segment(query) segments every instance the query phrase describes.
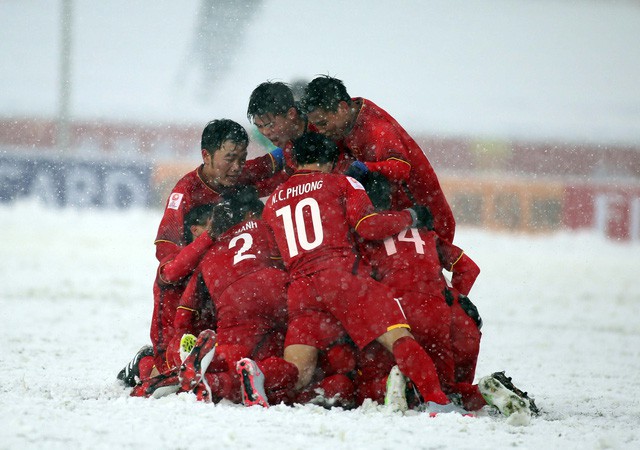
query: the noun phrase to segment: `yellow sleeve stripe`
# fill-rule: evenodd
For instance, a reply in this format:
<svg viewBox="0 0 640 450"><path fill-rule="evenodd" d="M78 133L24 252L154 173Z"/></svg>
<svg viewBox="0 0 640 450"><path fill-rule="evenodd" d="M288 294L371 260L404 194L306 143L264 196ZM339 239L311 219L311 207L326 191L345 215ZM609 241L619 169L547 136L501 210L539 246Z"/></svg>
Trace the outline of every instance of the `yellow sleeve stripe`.
<svg viewBox="0 0 640 450"><path fill-rule="evenodd" d="M274 174L276 171L276 163L275 159L271 153L267 153L271 159L272 166L272 170Z"/></svg>
<svg viewBox="0 0 640 450"><path fill-rule="evenodd" d="M196 311L198 310L194 309L184 306L178 306L177 309L182 309L193 312L198 312Z"/></svg>
<svg viewBox="0 0 640 450"><path fill-rule="evenodd" d="M392 158L388 158L387 161L393 160L405 163L406 164L410 167L411 167L411 164L408 162L402 159L394 157L390 157Z"/></svg>
<svg viewBox="0 0 640 450"><path fill-rule="evenodd" d="M449 272L453 272L453 268L457 262L461 259L464 254L464 251L461 252L461 253L454 263L452 263L450 268L449 271Z"/></svg>
<svg viewBox="0 0 640 450"><path fill-rule="evenodd" d="M360 219L356 225L355 227L356 231L358 227L361 223L363 221L368 218L379 214L375 213L372 213L374 214L370 214Z"/></svg>
<svg viewBox="0 0 640 450"><path fill-rule="evenodd" d="M154 245L162 242L169 243L171 243L177 246L179 246L179 245L172 241L161 239L157 239L159 240L154 241Z"/></svg>
<svg viewBox="0 0 640 450"><path fill-rule="evenodd" d="M387 331L390 331L396 329L402 328L411 329L410 325L406 324L398 324L394 325L387 327Z"/></svg>

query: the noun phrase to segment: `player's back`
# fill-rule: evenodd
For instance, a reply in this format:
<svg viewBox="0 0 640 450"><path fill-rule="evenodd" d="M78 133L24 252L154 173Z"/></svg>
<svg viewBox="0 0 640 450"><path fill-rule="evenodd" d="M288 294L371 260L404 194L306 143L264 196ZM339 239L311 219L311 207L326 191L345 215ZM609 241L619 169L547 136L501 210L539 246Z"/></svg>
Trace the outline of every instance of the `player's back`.
<svg viewBox="0 0 640 450"><path fill-rule="evenodd" d="M354 153L357 158L364 161L384 161L390 159L398 159L408 162L411 167L410 177L403 183L394 183L392 189L393 194L392 205L393 209L401 209L410 207L416 202L430 207L434 216L436 231L452 243L455 231L455 221L450 207L445 197L434 169L423 151L417 143L401 125L386 111L367 99L356 98L362 105L356 124L350 135L345 138L345 143Z"/></svg>
<svg viewBox="0 0 640 450"><path fill-rule="evenodd" d="M293 276L308 275L325 268L335 268L337 264L344 264L346 268L354 256L354 241L350 223L353 219L347 207L349 183L357 182L339 174L324 173L317 171L298 171L274 191L266 204L263 218L271 228L285 265Z"/></svg>
<svg viewBox="0 0 640 450"><path fill-rule="evenodd" d="M231 285L245 277L257 271L275 267L272 252L269 245L269 230L261 220L247 220L234 226L218 237L215 244L211 248L201 262L200 267L203 279L214 298L218 296Z"/></svg>
<svg viewBox="0 0 640 450"><path fill-rule="evenodd" d="M436 233L422 228L409 228L397 234L387 238L383 241L372 241L364 242L361 248L366 258L373 268L376 279L400 291L407 290L428 293L441 291L445 287L445 282L442 272L442 267L436 243L437 237Z"/></svg>

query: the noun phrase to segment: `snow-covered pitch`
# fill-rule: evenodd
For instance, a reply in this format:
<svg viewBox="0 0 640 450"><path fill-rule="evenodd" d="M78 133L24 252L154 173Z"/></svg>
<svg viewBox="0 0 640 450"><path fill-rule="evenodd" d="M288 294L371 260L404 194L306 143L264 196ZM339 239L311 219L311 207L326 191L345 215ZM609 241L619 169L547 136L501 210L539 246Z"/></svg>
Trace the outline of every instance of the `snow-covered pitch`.
<svg viewBox="0 0 640 450"><path fill-rule="evenodd" d="M537 236L492 234L481 230L459 228L456 241L483 269L471 295L485 320L477 376L502 369L534 397L543 412L526 427L510 426L504 418L485 414L473 419L449 414L433 418L417 413L402 415L371 404L353 411L325 410L314 406L249 408L227 403L218 405L203 404L186 394L156 400L132 398L114 377L139 347L147 342L155 267L153 240L162 213L156 209L118 212L47 209L31 202L0 207L0 312L0 369L0 448L168 448L346 449L459 448L640 448L640 243L616 243L590 233L561 233Z"/></svg>

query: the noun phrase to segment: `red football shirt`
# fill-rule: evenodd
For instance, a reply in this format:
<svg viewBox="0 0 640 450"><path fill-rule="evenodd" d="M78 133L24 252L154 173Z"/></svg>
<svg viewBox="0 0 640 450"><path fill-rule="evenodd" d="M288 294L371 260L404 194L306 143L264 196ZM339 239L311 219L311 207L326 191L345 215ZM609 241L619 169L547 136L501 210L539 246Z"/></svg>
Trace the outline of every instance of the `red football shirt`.
<svg viewBox="0 0 640 450"><path fill-rule="evenodd" d="M438 234L452 243L455 231L455 221L450 207L442 191L436 174L425 154L415 141L393 117L369 100L361 98L352 98L354 102L361 103L361 108L349 135L344 138L344 143L356 159L369 164L369 169L383 173L392 183L393 198L392 203L393 210L411 207L414 202L429 207L434 217L434 228Z"/></svg>
<svg viewBox="0 0 640 450"><path fill-rule="evenodd" d="M411 215L406 211L399 211L376 213L362 185L355 179L342 175L309 170L302 170L295 173L284 183L277 188L267 201L263 215L263 219L271 228L284 263L293 277L306 275L328 268L335 268L336 260L352 260L355 254L353 230L367 239L380 239L398 232L412 224Z"/></svg>
<svg viewBox="0 0 640 450"><path fill-rule="evenodd" d="M469 292L480 270L471 259L466 256L460 248L440 238L435 232L422 228L408 228L393 236L386 238L382 241L365 241L361 247L363 252L374 271L374 278L392 287L401 292L412 291L440 295L446 286L446 282L441 269L453 272L453 283L454 287L465 294Z"/></svg>
<svg viewBox="0 0 640 450"><path fill-rule="evenodd" d="M220 236L202 260L199 267L206 285L214 299L231 285L251 273L267 268L277 267L279 256L276 252L272 251L270 237L270 232L267 226L260 220L248 220L237 225L228 230ZM257 286L261 290L264 286Z"/></svg>
<svg viewBox="0 0 640 450"><path fill-rule="evenodd" d="M156 248L156 256L159 261L166 260L167 255L176 255L186 244L184 237L184 217L194 207L219 201L221 197L221 193L209 185L201 178L201 166L181 178L171 192L167 201L163 217L160 224L155 242ZM248 161L241 178L244 184L256 184L260 195L267 195L272 190L265 190L258 181L267 179L276 175L274 171L275 167L272 156L268 154Z"/></svg>

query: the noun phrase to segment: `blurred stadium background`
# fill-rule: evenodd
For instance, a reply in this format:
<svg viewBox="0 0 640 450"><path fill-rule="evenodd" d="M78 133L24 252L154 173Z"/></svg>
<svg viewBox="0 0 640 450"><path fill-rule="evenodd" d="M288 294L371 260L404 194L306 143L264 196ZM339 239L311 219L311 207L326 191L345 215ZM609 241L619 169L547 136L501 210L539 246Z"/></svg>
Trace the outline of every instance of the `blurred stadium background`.
<svg viewBox="0 0 640 450"><path fill-rule="evenodd" d="M0 86L0 203L35 197L55 207L161 207L176 179L199 164L199 135L207 121L224 116L243 124L252 135L251 155L270 149L246 118L246 104L253 87L269 78L298 85L321 73L343 78L351 95L369 98L390 112L419 141L436 170L460 224L497 230L540 233L563 229L591 229L617 240L640 240L640 2L628 0L408 1L299 2L292 0L204 0L172 1L6 0L0 3Z"/></svg>

